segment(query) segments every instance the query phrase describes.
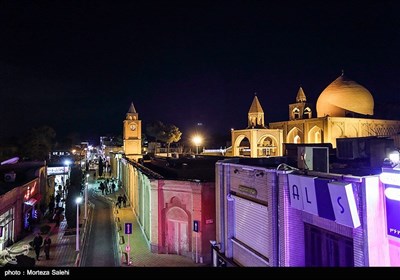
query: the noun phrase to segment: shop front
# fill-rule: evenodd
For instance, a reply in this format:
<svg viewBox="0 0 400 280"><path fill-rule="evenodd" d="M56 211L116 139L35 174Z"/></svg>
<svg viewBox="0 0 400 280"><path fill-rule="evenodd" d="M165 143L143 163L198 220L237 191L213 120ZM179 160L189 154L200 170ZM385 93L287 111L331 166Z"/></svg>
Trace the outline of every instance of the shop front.
<svg viewBox="0 0 400 280"><path fill-rule="evenodd" d="M11 244L14 239L14 215L15 209L11 208L0 214L0 251L5 249L7 246L11 245Z"/></svg>
<svg viewBox="0 0 400 280"><path fill-rule="evenodd" d="M24 195L23 202L24 200L23 207L23 228L27 231L31 231L33 224L37 222L40 218L40 216L44 213L40 213L39 207L39 203L42 197L39 192L38 183L36 179L26 185Z"/></svg>

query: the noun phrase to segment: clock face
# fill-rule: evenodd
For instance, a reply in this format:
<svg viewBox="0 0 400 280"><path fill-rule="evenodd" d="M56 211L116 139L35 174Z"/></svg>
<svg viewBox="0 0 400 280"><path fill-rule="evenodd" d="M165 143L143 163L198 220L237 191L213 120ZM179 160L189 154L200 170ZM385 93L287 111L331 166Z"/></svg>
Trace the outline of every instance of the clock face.
<svg viewBox="0 0 400 280"><path fill-rule="evenodd" d="M130 128L132 131L136 130L136 125L135 124L131 124L130 127Z"/></svg>

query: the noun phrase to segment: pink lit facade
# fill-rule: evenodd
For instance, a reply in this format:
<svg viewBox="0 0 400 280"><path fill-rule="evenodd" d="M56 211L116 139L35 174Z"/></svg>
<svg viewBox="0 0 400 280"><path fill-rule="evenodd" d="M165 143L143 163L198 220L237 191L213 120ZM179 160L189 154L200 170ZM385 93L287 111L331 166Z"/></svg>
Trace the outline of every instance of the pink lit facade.
<svg viewBox="0 0 400 280"><path fill-rule="evenodd" d="M190 258L197 263L211 263L211 250L209 240L215 239L215 182L201 182L178 180L157 179L139 169L138 165L123 157L120 162L120 169L121 179L125 187L134 212L138 220L152 252L170 254L175 254L185 256Z"/></svg>
<svg viewBox="0 0 400 280"><path fill-rule="evenodd" d="M362 177L323 173L309 173L305 175L297 171L285 171L243 164L238 161L227 160L216 163L216 190L217 230L216 239L213 246L213 266L264 266L295 267L318 266L399 266L400 239L388 235L387 206L385 202L385 185L380 182L379 176L368 176ZM400 231L392 228L391 232L400 236Z"/></svg>
<svg viewBox="0 0 400 280"><path fill-rule="evenodd" d="M27 218L31 215L36 218L36 213L41 196L39 186L39 179L35 179L27 183L13 188L11 190L0 196L0 225L1 229L0 242L0 250L4 250L10 244L17 241L22 238L27 227Z"/></svg>

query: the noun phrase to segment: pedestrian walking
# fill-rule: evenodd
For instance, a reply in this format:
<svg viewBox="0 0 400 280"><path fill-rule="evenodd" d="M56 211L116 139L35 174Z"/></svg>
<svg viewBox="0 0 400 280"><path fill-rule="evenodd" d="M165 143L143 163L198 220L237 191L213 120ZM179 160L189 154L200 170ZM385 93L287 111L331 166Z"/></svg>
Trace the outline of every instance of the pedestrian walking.
<svg viewBox="0 0 400 280"><path fill-rule="evenodd" d="M100 184L99 188L101 191L104 196L105 186L103 182L102 182L100 182Z"/></svg>
<svg viewBox="0 0 400 280"><path fill-rule="evenodd" d="M118 197L118 207L121 208L123 200L123 198L120 194Z"/></svg>
<svg viewBox="0 0 400 280"><path fill-rule="evenodd" d="M47 236L44 241L44 251L46 256L46 260L49 260L50 258L50 252L51 240L49 236Z"/></svg>
<svg viewBox="0 0 400 280"><path fill-rule="evenodd" d="M39 232L38 232L36 236L33 241L33 245L36 255L36 259L39 260L40 251L43 241L43 239Z"/></svg>
<svg viewBox="0 0 400 280"><path fill-rule="evenodd" d="M123 206L124 207L126 207L127 199L126 194L124 194L122 198Z"/></svg>

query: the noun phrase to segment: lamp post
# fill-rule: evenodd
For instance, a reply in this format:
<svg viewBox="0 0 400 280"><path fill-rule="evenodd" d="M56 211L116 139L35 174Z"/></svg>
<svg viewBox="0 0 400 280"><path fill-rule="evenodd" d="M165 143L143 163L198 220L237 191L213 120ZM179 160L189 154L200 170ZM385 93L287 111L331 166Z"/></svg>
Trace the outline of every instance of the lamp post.
<svg viewBox="0 0 400 280"><path fill-rule="evenodd" d="M79 230L79 205L82 201L82 197L77 197L75 202L76 202L77 207L76 220L76 251L78 252L80 250L79 245L80 245Z"/></svg>
<svg viewBox="0 0 400 280"><path fill-rule="evenodd" d="M89 177L89 173L87 173L86 176L85 191L85 210L84 217L86 221L87 218L87 212L88 196L88 185Z"/></svg>
<svg viewBox="0 0 400 280"><path fill-rule="evenodd" d="M202 137L198 135L197 135L195 136L194 136L192 140L196 147L196 154L200 153L199 152L198 150L200 145L201 145L202 141Z"/></svg>

